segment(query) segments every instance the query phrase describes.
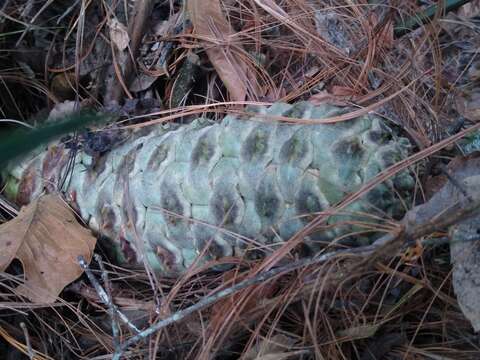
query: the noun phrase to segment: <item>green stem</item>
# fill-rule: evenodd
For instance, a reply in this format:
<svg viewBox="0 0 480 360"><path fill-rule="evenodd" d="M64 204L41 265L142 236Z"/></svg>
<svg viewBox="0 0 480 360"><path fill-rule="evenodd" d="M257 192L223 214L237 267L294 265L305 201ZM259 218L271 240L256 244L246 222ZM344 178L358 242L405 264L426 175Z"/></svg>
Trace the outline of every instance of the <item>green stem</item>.
<svg viewBox="0 0 480 360"><path fill-rule="evenodd" d="M25 154L33 150L39 146L47 143L61 136L84 128L90 124L102 120L102 116L89 112L82 112L68 116L66 120L57 123L32 130L26 131L23 130L15 131L0 139L0 171L9 162L17 157Z"/></svg>

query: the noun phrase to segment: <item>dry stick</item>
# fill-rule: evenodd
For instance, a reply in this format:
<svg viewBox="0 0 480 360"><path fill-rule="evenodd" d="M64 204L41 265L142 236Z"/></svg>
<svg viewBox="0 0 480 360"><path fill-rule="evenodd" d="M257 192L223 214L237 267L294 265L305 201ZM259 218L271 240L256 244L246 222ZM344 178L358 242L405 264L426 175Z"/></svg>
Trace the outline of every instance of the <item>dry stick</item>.
<svg viewBox="0 0 480 360"><path fill-rule="evenodd" d="M113 302L106 292L95 277L92 272L85 260L83 256L80 255L77 260L80 265L85 272L91 283L94 287L98 295L102 302L114 311L118 315L119 319L123 322L132 330L139 335L140 331L134 324L132 324L125 314L123 314Z"/></svg>
<svg viewBox="0 0 480 360"><path fill-rule="evenodd" d="M123 343L121 347L124 350L139 341L142 340L160 330L168 325L179 321L187 316L208 306L220 300L245 288L268 280L284 272L289 272L301 267L311 265L311 264L327 260L332 257L333 253L329 253L314 259L307 258L296 262L261 273L252 278L244 280L211 296L204 298L195 304L185 309L181 310L151 326ZM116 360L120 359L121 353L115 353L112 359Z"/></svg>
<svg viewBox="0 0 480 360"><path fill-rule="evenodd" d="M31 344L29 335L28 330L24 322L22 322L21 321L20 326L22 329L23 330L26 343L27 350L29 359L33 360L35 357Z"/></svg>
<svg viewBox="0 0 480 360"><path fill-rule="evenodd" d="M112 329L113 343L115 351L117 351L118 347L120 344L120 327L118 323L118 317L117 313L114 308L113 298L111 291L111 285L108 276L108 274L104 266L101 256L95 253L94 257L99 265L101 272L102 279L109 301L108 308L109 306L109 314L111 318L111 325Z"/></svg>

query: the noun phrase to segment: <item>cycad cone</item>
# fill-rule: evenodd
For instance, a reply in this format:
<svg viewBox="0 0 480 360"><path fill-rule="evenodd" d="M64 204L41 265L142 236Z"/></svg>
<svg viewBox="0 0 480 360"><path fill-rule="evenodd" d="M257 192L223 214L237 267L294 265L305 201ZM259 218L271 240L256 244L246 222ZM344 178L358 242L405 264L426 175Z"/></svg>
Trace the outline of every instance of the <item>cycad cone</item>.
<svg viewBox="0 0 480 360"><path fill-rule="evenodd" d="M141 265L144 256L153 269L164 274L181 274L202 252L203 258L198 264L225 256L248 256L269 253L301 229L312 215L334 205L384 169L407 156L410 149L409 140L396 136L380 118L370 115L332 124L320 124L320 119L345 113L350 110L327 105L315 106L305 102L292 105L277 103L270 107L258 107L247 110L259 114L248 118L228 115L220 123L199 119L188 125L155 126L132 134L131 138L100 158L92 169L90 157L80 151L76 159L66 193L90 227L113 241L114 247L124 264ZM358 245L372 240L372 236L359 234L360 227L352 225L352 221L376 221L364 214L399 216L403 210L401 196L407 196L414 185L413 177L406 170L376 188L346 209L352 213L330 217L329 228L305 238L306 248L315 251L323 244L341 238L343 243ZM10 169L7 183L9 191L21 203L29 202L46 188L52 191L66 170L70 151L61 144L49 145L49 150L42 149ZM311 124L295 124L271 120L267 116L279 116L313 120Z"/></svg>

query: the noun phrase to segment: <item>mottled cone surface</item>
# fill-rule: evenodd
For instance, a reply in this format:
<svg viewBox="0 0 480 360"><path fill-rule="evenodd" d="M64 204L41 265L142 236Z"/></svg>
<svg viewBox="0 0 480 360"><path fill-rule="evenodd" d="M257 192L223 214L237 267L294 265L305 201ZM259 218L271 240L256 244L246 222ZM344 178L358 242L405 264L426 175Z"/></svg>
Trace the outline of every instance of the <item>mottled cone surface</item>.
<svg viewBox="0 0 480 360"><path fill-rule="evenodd" d="M249 118L228 115L220 123L199 119L188 125L153 126L134 133L127 140L92 162L92 157L82 150L77 153L70 180L64 189L90 227L113 240L114 248L125 263L140 264L144 253L150 265L157 271L170 274L181 274L206 248L201 262L228 256L249 256L269 253L301 229L317 213L336 203L387 167L407 156L410 146L407 139L398 137L378 117L367 115L349 121L332 124L289 124L260 116ZM329 224L338 224L305 239L306 248L315 251L322 245L341 236L343 241L356 246L372 239L365 235L346 236L359 228L351 225L351 220L374 221L358 213L394 216L403 212L401 196L413 188L414 182L409 172L403 172L373 190L348 208L352 213L331 218ZM37 152L10 169L7 190L21 203L27 203L45 189L54 190L67 168L70 150L62 143ZM261 114L309 119L320 119L341 114L349 110L327 105L316 106L304 102L293 105L278 103L269 108L261 107L249 110Z"/></svg>

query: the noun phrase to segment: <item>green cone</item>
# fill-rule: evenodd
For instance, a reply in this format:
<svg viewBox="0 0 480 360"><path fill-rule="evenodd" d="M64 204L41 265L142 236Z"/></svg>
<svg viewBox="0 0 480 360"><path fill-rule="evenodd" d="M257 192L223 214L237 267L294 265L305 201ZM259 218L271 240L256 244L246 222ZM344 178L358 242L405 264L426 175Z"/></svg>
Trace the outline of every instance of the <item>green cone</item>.
<svg viewBox="0 0 480 360"><path fill-rule="evenodd" d="M382 170L407 156L410 148L409 140L398 137L376 116L368 115L337 124L293 125L260 117L247 119L229 115L218 123L199 118L189 125L154 126L132 134L131 138L96 160L92 168L92 157L80 151L77 155L66 193L92 229L113 240L115 249L125 263L142 264L142 253L155 270L167 274L181 274L207 246L203 261L228 256L251 256L270 252L297 232L311 219L312 214L321 211L338 202L347 194L355 191ZM50 145L49 151L40 151L9 169L8 193L21 203L28 203L46 188L53 191L66 170L70 153L63 144ZM349 211L386 216L399 216L403 210L399 196L406 195L415 185L409 172L403 172L378 187L349 207ZM356 246L372 240L371 236L363 235L346 236L349 232L358 231L358 227L343 222L374 220L363 215L353 214L332 217L329 223L343 223L305 238L306 248L315 251L324 244L341 236L345 242ZM307 119L319 119L341 114L349 110L328 105L316 106L303 102L292 105L277 103L269 108L255 107L257 114L277 115Z"/></svg>

